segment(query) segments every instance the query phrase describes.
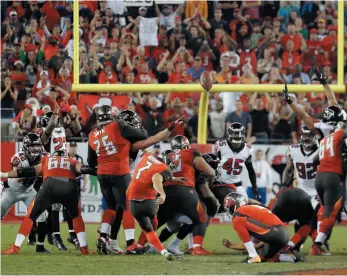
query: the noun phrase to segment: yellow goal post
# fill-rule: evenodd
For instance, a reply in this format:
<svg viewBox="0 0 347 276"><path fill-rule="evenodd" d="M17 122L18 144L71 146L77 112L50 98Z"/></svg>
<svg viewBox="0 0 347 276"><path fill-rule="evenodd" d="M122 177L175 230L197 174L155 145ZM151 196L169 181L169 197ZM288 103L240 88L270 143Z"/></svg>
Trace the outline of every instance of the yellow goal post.
<svg viewBox="0 0 347 276"><path fill-rule="evenodd" d="M248 93L257 92L282 92L284 86L279 84L258 84L254 85L242 84L215 84L209 92L204 91L200 84L177 84L173 85L165 84L80 84L79 79L79 1L74 0L73 5L73 14L74 60L74 83L72 86L72 91L87 93L90 92L111 92L115 93L120 92L126 93L139 92L164 93L171 92L201 92L199 107L198 138L198 144L206 144L207 138L207 125L209 101L209 93L220 92L244 92ZM344 76L344 1L338 1L338 33L337 62L338 66L337 79L337 84L331 85L331 87L335 93L345 93ZM320 92L324 92L323 85L300 85L290 84L288 87L289 91L294 93Z"/></svg>

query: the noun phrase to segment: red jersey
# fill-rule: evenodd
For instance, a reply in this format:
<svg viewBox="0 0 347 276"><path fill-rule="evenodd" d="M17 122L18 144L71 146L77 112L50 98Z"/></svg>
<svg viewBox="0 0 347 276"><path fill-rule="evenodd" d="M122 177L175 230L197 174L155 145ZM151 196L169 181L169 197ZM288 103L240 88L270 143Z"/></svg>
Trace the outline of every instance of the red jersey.
<svg viewBox="0 0 347 276"><path fill-rule="evenodd" d="M100 128L96 128L90 132L89 137L88 143L91 148L95 151L98 157L98 164L97 175L124 175L130 173L129 166L129 160L130 142L122 136L118 123L114 121L110 123L105 125Z"/></svg>
<svg viewBox="0 0 347 276"><path fill-rule="evenodd" d="M269 226L280 225L286 225L279 218L268 209L264 207L257 205L245 205L240 207L234 212L245 216L248 218ZM238 217L236 215L233 220Z"/></svg>
<svg viewBox="0 0 347 276"><path fill-rule="evenodd" d="M255 50L251 50L248 52L244 50L243 49L240 53L240 64L241 68L246 64L251 65L252 67L253 72L257 72L257 59L256 52Z"/></svg>
<svg viewBox="0 0 347 276"><path fill-rule="evenodd" d="M160 173L168 170L168 166L161 162L152 154L146 152L143 156L140 162L137 166L135 170L127 192L128 198L130 200L156 199L157 193L153 186L152 178L156 173Z"/></svg>
<svg viewBox="0 0 347 276"><path fill-rule="evenodd" d="M210 52L200 52L199 56L201 57L202 61L202 67L208 69L206 70L211 71L213 70L212 57L212 53Z"/></svg>
<svg viewBox="0 0 347 276"><path fill-rule="evenodd" d="M280 42L283 48L286 49L286 45L289 40L292 40L294 44L294 51L296 51L300 50L302 42L301 37L297 34L293 34L295 35L291 36L288 34L286 35L284 35L280 40Z"/></svg>
<svg viewBox="0 0 347 276"><path fill-rule="evenodd" d="M188 181L184 183L172 181L165 182L165 186L174 185L182 185L191 187L195 187L195 167L193 161L195 157L200 156L200 154L197 150L193 149L186 149L184 150L180 150L178 154L177 153L179 160L179 164L177 168L173 172L173 176L176 177L184 177L188 179Z"/></svg>
<svg viewBox="0 0 347 276"><path fill-rule="evenodd" d="M341 151L341 147L344 138L346 138L344 130L340 129L336 129L336 131L325 137L320 141L319 151L319 155L320 163L317 172L333 172L342 175L342 170L343 170L342 166L343 162Z"/></svg>
<svg viewBox="0 0 347 276"><path fill-rule="evenodd" d="M44 156L41 160L42 168L42 172L43 180L44 180L49 177L61 177L65 178L76 179L76 174L75 167L77 163L80 163L77 161L70 157L54 156Z"/></svg>
<svg viewBox="0 0 347 276"><path fill-rule="evenodd" d="M150 84L152 83L152 79L156 79L155 78L154 74L150 71L147 73L140 73L136 76L135 81L136 83L141 84Z"/></svg>

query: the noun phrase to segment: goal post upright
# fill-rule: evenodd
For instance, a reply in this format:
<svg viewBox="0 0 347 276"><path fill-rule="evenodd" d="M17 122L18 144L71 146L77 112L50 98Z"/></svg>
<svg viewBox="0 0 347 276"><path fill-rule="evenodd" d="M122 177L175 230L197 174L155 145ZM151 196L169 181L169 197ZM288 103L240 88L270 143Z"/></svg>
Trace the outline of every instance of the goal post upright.
<svg viewBox="0 0 347 276"><path fill-rule="evenodd" d="M204 91L200 84L177 84L173 85L167 84L80 84L79 79L79 1L73 0L73 9L74 13L73 17L74 21L73 26L74 44L74 67L74 82L72 86L72 91L88 93L95 92L110 92L114 93L121 92L125 93L140 92L162 93L173 92L201 92L199 107L198 134L198 144L206 144L208 131L207 127L209 100L210 93L227 92L243 92L247 93L258 92L274 92L280 93L283 89L283 85L279 84L253 84L249 85L243 84L215 84L209 92ZM335 93L345 93L344 76L344 1L338 1L338 33L337 62L338 66L337 79L337 83L330 86ZM288 84L289 91L295 93L320 92L324 92L323 85L304 85Z"/></svg>

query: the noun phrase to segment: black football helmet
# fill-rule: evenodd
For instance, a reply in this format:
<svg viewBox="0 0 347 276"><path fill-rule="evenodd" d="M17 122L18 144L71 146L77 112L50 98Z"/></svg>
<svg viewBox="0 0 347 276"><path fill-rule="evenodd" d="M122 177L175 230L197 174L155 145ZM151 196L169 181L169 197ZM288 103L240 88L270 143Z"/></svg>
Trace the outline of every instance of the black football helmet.
<svg viewBox="0 0 347 276"><path fill-rule="evenodd" d="M300 138L300 143L302 147L306 150L314 150L318 148L317 139L316 135L312 132L309 130L307 126L304 126L301 131Z"/></svg>
<svg viewBox="0 0 347 276"><path fill-rule="evenodd" d="M23 151L27 157L30 161L34 161L38 156L40 156L43 151L43 146L40 138L37 134L33 133L28 133L23 139L23 145L22 147Z"/></svg>
<svg viewBox="0 0 347 276"><path fill-rule="evenodd" d="M232 216L238 208L242 206L247 205L247 201L245 197L237 193L233 192L234 193L230 193L224 198L223 205L225 212L226 212Z"/></svg>
<svg viewBox="0 0 347 276"><path fill-rule="evenodd" d="M233 147L238 148L242 146L245 143L246 139L246 130L244 126L240 123L236 122L237 123L232 123L229 127L227 131L228 135L228 139L231 143Z"/></svg>
<svg viewBox="0 0 347 276"><path fill-rule="evenodd" d="M96 116L98 124L103 125L101 124L106 124L112 121L112 117L111 106L105 105L101 105L103 106L97 107L94 109L94 113L96 114Z"/></svg>
<svg viewBox="0 0 347 276"><path fill-rule="evenodd" d="M176 135L171 141L171 149L174 150L178 150L189 149L190 147L190 143L187 137L186 137L182 135Z"/></svg>
<svg viewBox="0 0 347 276"><path fill-rule="evenodd" d="M169 166L170 170L174 170L178 167L179 163L179 158L175 151L171 150L166 150L164 151L158 155L158 159L168 166Z"/></svg>
<svg viewBox="0 0 347 276"><path fill-rule="evenodd" d="M221 175L221 171L220 160L217 155L216 155L212 153L206 153L202 155L202 156L207 163L215 170L216 178L216 179Z"/></svg>
<svg viewBox="0 0 347 276"><path fill-rule="evenodd" d="M340 108L336 106L330 106L326 108L325 108L321 116L322 122L326 123L333 126L336 126L338 122L344 121L347 120L346 112Z"/></svg>
<svg viewBox="0 0 347 276"><path fill-rule="evenodd" d="M134 112L130 110L123 110L117 115L117 119L121 119L123 120L130 125L137 128L142 128L142 121L141 117Z"/></svg>

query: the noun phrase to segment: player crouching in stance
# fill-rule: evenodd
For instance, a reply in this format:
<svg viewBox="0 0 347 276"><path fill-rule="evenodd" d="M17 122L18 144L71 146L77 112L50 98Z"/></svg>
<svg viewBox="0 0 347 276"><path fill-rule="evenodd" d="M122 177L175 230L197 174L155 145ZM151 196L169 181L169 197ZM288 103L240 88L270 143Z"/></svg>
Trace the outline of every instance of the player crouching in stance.
<svg viewBox="0 0 347 276"><path fill-rule="evenodd" d="M184 182L185 178L176 178L172 177L171 171L177 168L179 159L175 152L170 150L167 150L159 155L158 159L153 155L149 153L145 154L136 168L127 193L130 207L130 211L137 221L144 232L149 243L168 260L171 261L175 260L175 257L165 249L155 232L158 224L156 216L158 209L158 205L165 203L166 195L163 188L163 182L170 180L180 181Z"/></svg>
<svg viewBox="0 0 347 276"><path fill-rule="evenodd" d="M247 201L245 197L236 193L229 193L224 200L224 208L226 212L233 216L232 222L234 230L235 230L242 241L249 255L246 259L241 262L246 263L259 263L263 261L267 261L277 256L277 253L289 242L289 234L283 222L268 209L257 205L247 205ZM260 252L258 253L253 244L252 237L264 243Z"/></svg>
<svg viewBox="0 0 347 276"><path fill-rule="evenodd" d="M79 242L82 255L92 254L89 250L86 242L85 225L82 218L79 205L78 190L78 186L76 180L76 176L78 173L96 175L96 170L87 166L83 165L70 157L66 156L64 151L57 151L51 156L44 156L41 160L41 164L28 168L20 168L4 173L0 173L0 178L15 178L43 176L43 183L34 200L28 209L28 213L21 226L17 235L15 243L9 248L2 253L7 255L18 254L20 247L31 229L34 221L51 205L55 203L61 203L67 210L73 220L73 226Z"/></svg>

